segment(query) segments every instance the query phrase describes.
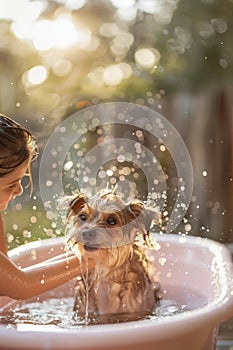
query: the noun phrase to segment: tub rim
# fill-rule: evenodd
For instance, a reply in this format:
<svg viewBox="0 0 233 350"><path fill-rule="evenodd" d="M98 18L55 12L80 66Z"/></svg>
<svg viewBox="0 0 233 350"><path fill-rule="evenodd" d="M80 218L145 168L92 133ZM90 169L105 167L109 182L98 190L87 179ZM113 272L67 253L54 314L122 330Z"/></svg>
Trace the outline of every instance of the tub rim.
<svg viewBox="0 0 233 350"><path fill-rule="evenodd" d="M186 248L193 246L205 248L221 257L219 264L225 265L220 268L225 268L227 280L224 291L217 300L192 311L187 311L178 315L174 315L169 318L159 319L154 322L150 320L133 321L108 325L100 325L82 326L75 330L58 329L50 330L31 330L24 330L8 329L0 324L1 346L6 345L11 347L18 346L19 342L25 342L25 349L32 347L36 348L36 342L41 343L42 339L52 346L56 346L59 349L64 347L64 341L71 349L77 347L76 339L78 343L84 341L81 348L88 348L93 346L93 337L95 337L94 343L101 347L106 348L107 344L111 344L116 341L116 345L122 342L121 337L132 340L137 343L142 341L141 336L148 341L159 340L169 337L176 337L184 333L190 333L197 330L214 329L220 323L233 316L233 279L228 274L232 274L233 268L230 251L221 243L205 238L193 236L179 236L176 234L157 234L158 243L169 244L181 244L185 243ZM13 249L9 253L10 258L14 259L18 257L22 251L33 249L43 246L52 247L56 244L63 244L66 238L62 237L43 239L45 240L31 242ZM70 340L71 333L73 340ZM63 340L63 345L60 344ZM174 328L174 321L176 326Z"/></svg>

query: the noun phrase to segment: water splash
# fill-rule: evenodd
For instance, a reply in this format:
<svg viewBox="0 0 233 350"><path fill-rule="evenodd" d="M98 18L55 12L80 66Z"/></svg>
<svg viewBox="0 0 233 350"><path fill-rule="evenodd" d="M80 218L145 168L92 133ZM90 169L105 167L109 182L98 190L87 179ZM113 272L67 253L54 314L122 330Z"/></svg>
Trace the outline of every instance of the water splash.
<svg viewBox="0 0 233 350"><path fill-rule="evenodd" d="M188 208L191 199L193 184L193 174L191 160L186 147L181 137L173 126L160 114L146 107L129 103L118 102L97 105L86 108L71 116L56 128L50 137L42 156L40 167L40 191L49 219L56 221L58 226L62 227L61 215L56 206L56 199L76 189L82 190L91 195L106 187L106 182L114 185L118 182L118 187L127 202L128 198L137 197L168 213L164 218L163 232L172 232L182 220Z"/></svg>

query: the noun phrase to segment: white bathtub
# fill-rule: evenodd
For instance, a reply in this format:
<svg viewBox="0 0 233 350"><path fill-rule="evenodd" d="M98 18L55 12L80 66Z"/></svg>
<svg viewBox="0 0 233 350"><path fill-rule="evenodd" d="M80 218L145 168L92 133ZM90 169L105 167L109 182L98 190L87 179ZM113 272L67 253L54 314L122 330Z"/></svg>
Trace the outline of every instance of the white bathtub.
<svg viewBox="0 0 233 350"><path fill-rule="evenodd" d="M194 237L181 237L177 235L158 235L157 239L161 246L160 250L154 253L155 257L155 263L160 274L161 287L165 297L184 303L189 308L195 309L180 314L154 321L150 320L137 321L113 324L84 326L76 329L48 329L38 326L29 326L19 329L9 329L4 326L0 326L0 350L12 349L49 350L86 350L176 350L210 350L215 348L217 330L220 323L233 316L233 270L230 253L225 246L210 240ZM25 266L36 263L63 251L63 238L45 240L31 243L18 247L10 252L11 258L18 264ZM40 296L40 300L52 297L57 297L73 295L74 280L62 286ZM0 309L5 309L11 304L17 302L5 297L0 297Z"/></svg>

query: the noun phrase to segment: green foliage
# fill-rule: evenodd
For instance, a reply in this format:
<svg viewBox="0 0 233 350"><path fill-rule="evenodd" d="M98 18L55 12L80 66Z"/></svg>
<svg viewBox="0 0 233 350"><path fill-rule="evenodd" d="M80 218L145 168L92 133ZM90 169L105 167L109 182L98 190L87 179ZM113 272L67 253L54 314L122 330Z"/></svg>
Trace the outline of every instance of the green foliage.
<svg viewBox="0 0 233 350"><path fill-rule="evenodd" d="M32 209L35 207L29 203L24 205L23 205L22 209L17 211L15 207L8 208L8 209L4 216L6 238L8 243L8 249L12 249L22 244L33 241L52 237L56 237L55 231L51 225L51 221L47 219L44 209L41 205L37 205L36 210Z"/></svg>

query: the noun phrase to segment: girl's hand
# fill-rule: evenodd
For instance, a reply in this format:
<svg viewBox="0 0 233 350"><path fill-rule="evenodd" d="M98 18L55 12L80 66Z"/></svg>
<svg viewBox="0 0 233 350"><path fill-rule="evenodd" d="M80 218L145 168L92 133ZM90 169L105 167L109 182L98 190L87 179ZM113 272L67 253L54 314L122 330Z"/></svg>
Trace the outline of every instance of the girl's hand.
<svg viewBox="0 0 233 350"><path fill-rule="evenodd" d="M16 299L27 299L35 296L59 286L67 282L71 279L81 274L82 269L87 265L82 266L82 264L86 264L86 262L80 262L75 255L63 254L43 262L20 270L7 256L0 252L0 295L4 295ZM88 260L88 268L92 268L96 263L92 260Z"/></svg>

